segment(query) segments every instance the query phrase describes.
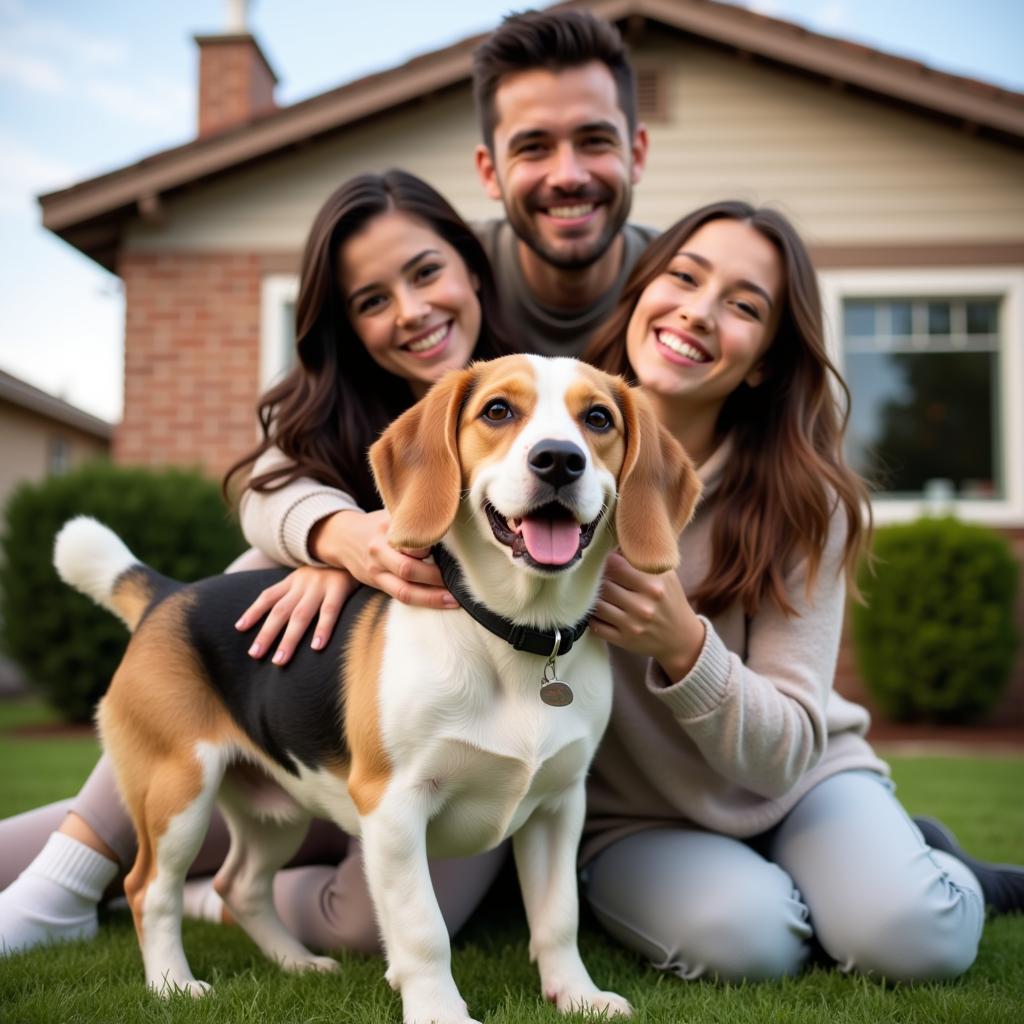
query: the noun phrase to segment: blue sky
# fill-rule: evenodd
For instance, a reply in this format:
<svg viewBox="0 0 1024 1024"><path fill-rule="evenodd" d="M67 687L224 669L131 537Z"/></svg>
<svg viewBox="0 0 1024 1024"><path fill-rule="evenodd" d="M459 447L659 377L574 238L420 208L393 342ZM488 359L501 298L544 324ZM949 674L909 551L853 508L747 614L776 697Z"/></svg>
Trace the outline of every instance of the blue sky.
<svg viewBox="0 0 1024 1024"><path fill-rule="evenodd" d="M0 0L0 303L0 367L111 421L120 417L124 305L118 280L42 229L34 196L131 162L154 151L187 141L194 132L196 50L192 35L222 30L226 23L227 0ZM249 5L249 22L279 77L278 102L287 104L494 26L506 11L526 6L509 0L451 0L427 5L419 0L332 0L256 0ZM944 69L1024 91L1024 4L1016 0L751 0L744 6Z"/></svg>

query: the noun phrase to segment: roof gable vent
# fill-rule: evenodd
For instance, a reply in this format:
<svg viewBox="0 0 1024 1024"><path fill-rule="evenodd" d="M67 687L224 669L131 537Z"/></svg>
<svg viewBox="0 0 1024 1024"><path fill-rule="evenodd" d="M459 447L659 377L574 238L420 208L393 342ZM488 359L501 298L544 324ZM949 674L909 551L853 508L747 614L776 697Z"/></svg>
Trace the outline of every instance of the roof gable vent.
<svg viewBox="0 0 1024 1024"><path fill-rule="evenodd" d="M670 120L669 105L669 72L664 67L642 66L636 69L637 116L643 122L664 122Z"/></svg>

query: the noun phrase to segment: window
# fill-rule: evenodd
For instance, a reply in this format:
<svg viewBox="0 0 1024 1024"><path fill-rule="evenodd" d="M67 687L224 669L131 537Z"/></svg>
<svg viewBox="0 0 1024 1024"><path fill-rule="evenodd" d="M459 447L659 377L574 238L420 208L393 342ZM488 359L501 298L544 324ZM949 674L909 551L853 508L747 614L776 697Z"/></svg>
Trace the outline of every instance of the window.
<svg viewBox="0 0 1024 1024"><path fill-rule="evenodd" d="M70 469L71 455L71 444L67 437L62 435L55 435L50 437L48 442L47 459L49 475L54 476L62 475Z"/></svg>
<svg viewBox="0 0 1024 1024"><path fill-rule="evenodd" d="M263 278L261 302L261 346L260 389L261 393L284 376L295 362L295 307L298 290L298 278L290 275L271 275Z"/></svg>
<svg viewBox="0 0 1024 1024"><path fill-rule="evenodd" d="M852 466L884 494L907 496L938 494L989 500L1006 496L999 450L1000 388L999 296L951 299L894 297L883 300L856 298L843 300L842 340L846 379L853 398L846 450Z"/></svg>
<svg viewBox="0 0 1024 1024"><path fill-rule="evenodd" d="M1024 524L1024 355L1024 274L1018 269L965 268L961 270L828 271L820 274L830 350L850 389L852 405L847 440L847 458L875 487L874 511L880 522L911 518L930 510L954 511L966 518L997 524Z"/></svg>

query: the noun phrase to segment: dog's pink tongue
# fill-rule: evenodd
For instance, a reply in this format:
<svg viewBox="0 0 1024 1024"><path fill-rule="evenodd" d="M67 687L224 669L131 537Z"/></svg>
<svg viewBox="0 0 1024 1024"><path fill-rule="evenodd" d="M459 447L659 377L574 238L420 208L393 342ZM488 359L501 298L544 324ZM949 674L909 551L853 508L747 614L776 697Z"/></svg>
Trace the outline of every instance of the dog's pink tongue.
<svg viewBox="0 0 1024 1024"><path fill-rule="evenodd" d="M540 564L562 565L569 562L577 553L580 537L580 526L571 519L524 518L521 525L522 536L527 550L533 559Z"/></svg>

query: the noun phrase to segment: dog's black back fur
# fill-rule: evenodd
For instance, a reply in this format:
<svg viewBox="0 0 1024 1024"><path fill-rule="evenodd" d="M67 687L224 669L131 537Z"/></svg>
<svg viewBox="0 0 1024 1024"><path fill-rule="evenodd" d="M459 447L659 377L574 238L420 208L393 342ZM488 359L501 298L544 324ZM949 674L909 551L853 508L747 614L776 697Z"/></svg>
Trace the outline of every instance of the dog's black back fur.
<svg viewBox="0 0 1024 1024"><path fill-rule="evenodd" d="M327 645L319 652L310 647L316 619L311 623L286 667L272 665L269 654L258 661L247 654L263 620L242 634L233 624L262 591L283 579L290 570L272 569L221 575L182 586L186 599L185 625L209 685L215 690L237 724L268 756L292 774L299 775L297 761L312 769L349 760L344 731L344 674L345 653L354 624L369 601L378 596L378 621L388 599L378 591L363 586L348 599ZM149 610L167 596L171 589L162 586ZM374 628L384 628L379 620Z"/></svg>

